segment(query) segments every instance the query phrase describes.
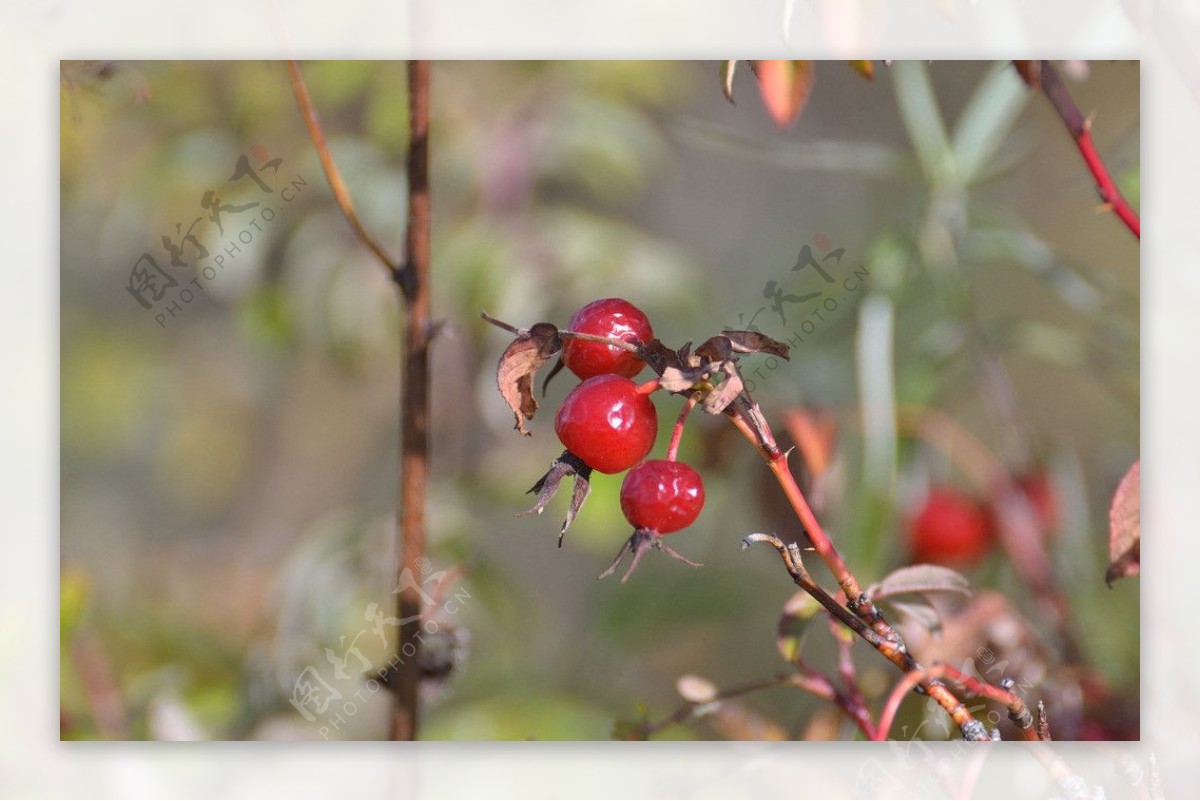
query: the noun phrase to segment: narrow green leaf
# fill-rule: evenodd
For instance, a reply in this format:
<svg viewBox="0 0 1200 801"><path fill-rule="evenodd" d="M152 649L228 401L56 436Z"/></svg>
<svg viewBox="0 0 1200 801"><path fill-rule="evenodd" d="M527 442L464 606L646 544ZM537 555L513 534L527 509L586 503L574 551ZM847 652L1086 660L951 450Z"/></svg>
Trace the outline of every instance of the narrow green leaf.
<svg viewBox="0 0 1200 801"><path fill-rule="evenodd" d="M953 150L958 174L962 183L966 186L979 177L980 172L991 161L999 147L1006 139L1030 96L1030 92L1019 76L1006 61L994 66L981 82L959 117L953 136Z"/></svg>
<svg viewBox="0 0 1200 801"><path fill-rule="evenodd" d="M894 62L892 72L897 102L904 125L924 173L929 180L939 175L943 162L950 153L949 139L939 106L936 99L925 63L920 61Z"/></svg>

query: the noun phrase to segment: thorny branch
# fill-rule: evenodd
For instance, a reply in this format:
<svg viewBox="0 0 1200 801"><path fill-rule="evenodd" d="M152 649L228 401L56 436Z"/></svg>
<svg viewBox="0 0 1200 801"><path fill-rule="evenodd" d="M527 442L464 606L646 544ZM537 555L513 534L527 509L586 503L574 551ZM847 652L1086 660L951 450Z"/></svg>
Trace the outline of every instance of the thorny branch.
<svg viewBox="0 0 1200 801"><path fill-rule="evenodd" d="M966 708L943 683L925 674L925 670L908 652L898 634L893 631L893 638L882 637L862 620L849 612L812 579L803 564L799 547L794 543L786 544L773 535L755 533L745 536L742 542L743 549L754 543L766 543L772 545L778 552L794 582L813 597L835 617L858 634L885 657L907 674L917 673L912 685L918 685L948 713L967 741L979 741L992 739L986 729ZM884 728L882 720L877 730Z"/></svg>
<svg viewBox="0 0 1200 801"><path fill-rule="evenodd" d="M1120 192L1098 152L1091 134L1091 121L1082 114L1056 70L1049 61L1014 63L1021 76L1029 85L1041 89L1067 128L1096 183L1099 194L1106 207L1111 209L1136 237L1140 239L1140 221L1138 215Z"/></svg>

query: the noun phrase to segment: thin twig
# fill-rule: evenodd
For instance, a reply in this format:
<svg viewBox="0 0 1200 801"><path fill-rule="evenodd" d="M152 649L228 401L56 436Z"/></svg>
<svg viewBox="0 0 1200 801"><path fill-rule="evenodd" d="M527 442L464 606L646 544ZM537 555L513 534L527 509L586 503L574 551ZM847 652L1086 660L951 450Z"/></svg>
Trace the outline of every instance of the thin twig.
<svg viewBox="0 0 1200 801"><path fill-rule="evenodd" d="M666 458L669 461L675 461L677 458L686 419L697 404L699 400L699 393L692 393L683 406L676 421L668 448Z"/></svg>
<svg viewBox="0 0 1200 801"><path fill-rule="evenodd" d="M882 637L859 618L850 613L812 579L804 566L798 546L793 543L785 545L779 538L772 535L757 533L743 537L743 548L755 543L768 543L778 551L790 576L796 584L807 592L840 621L857 633L881 654L907 674L906 679L911 678L914 686L919 685L948 713L967 741L980 741L990 739L986 729L944 684L925 675L925 670L909 653L901 640ZM876 730L876 737L881 729L886 731L882 718Z"/></svg>
<svg viewBox="0 0 1200 801"><path fill-rule="evenodd" d="M728 416L741 433L756 446L771 470L804 528L815 551L827 566L848 600L847 607L866 623L881 637L899 642L899 636L867 595L826 534L817 519L787 464L787 454L779 449L769 428L760 415L754 420L739 403L731 404Z"/></svg>
<svg viewBox="0 0 1200 801"><path fill-rule="evenodd" d="M1056 70L1049 61L1041 61L1037 80L1042 90L1066 126L1095 181L1102 201L1114 212L1136 237L1140 238L1140 221L1138 215L1120 192L1098 152L1091 134L1091 122L1082 114Z"/></svg>
<svg viewBox="0 0 1200 801"><path fill-rule="evenodd" d="M410 112L410 133L407 159L408 213L406 232L406 264L395 274L405 300L406 324L402 355L401 414L401 451L397 518L400 524L399 591L397 601L397 616L406 622L400 628L395 706L391 730L393 740L414 740L418 735L422 593L418 582L428 565L425 555L426 530L425 503L429 471L430 321L430 286L431 214L428 172L429 62L409 61L407 66Z"/></svg>
<svg viewBox="0 0 1200 801"><path fill-rule="evenodd" d="M1018 727L1024 739L1035 742L1042 739L1034 726L1033 716L1019 696L1007 689L987 684L944 663L910 672L894 687L881 712L875 739L879 741L886 740L900 706L909 692L924 680L947 678L960 685L970 695L989 699L1005 705L1009 711L1009 717ZM1011 680L1004 680L1008 685L1012 685Z"/></svg>
<svg viewBox="0 0 1200 801"><path fill-rule="evenodd" d="M343 180L326 142L315 108L297 62L289 59L286 63L296 100L318 154L325 176L339 208L353 229L358 239L369 248L394 278L400 270L398 265L368 233L356 213L350 193Z"/></svg>

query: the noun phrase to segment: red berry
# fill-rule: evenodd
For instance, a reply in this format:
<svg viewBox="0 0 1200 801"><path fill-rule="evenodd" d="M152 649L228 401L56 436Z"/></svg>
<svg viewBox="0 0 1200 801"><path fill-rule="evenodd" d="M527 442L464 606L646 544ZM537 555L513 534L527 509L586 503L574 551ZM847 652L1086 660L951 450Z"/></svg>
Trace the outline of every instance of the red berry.
<svg viewBox="0 0 1200 801"><path fill-rule="evenodd" d="M911 520L909 547L914 562L959 566L970 566L985 554L991 543L991 531L987 514L976 501L949 487L941 487L932 489L918 514Z"/></svg>
<svg viewBox="0 0 1200 801"><path fill-rule="evenodd" d="M648 529L663 535L688 527L699 515L704 503L705 497L702 479L696 471L688 465L672 461L652 460L643 463L629 471L623 482L620 495L621 508L628 521L638 529Z"/></svg>
<svg viewBox="0 0 1200 801"><path fill-rule="evenodd" d="M592 469L609 474L624 471L643 459L653 447L657 433L657 412L648 395L639 394L637 384L628 378L606 373L587 379L569 393L556 414L555 429L562 444Z"/></svg>
<svg viewBox="0 0 1200 801"><path fill-rule="evenodd" d="M654 336L649 320L641 310L627 301L616 297L592 301L576 311L566 327L570 331L634 342L649 342ZM644 366L644 362L632 353L604 343L568 338L563 345L562 358L566 366L582 379L604 374L615 374L631 378L638 374Z"/></svg>

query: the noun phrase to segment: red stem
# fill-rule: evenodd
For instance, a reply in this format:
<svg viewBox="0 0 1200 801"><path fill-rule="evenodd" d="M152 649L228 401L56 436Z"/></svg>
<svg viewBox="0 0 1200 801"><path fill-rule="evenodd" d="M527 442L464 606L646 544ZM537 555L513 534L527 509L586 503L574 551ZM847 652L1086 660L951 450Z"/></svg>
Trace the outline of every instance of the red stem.
<svg viewBox="0 0 1200 801"><path fill-rule="evenodd" d="M667 461L676 461L686 419L692 410L697 405L699 398L699 393L693 393L687 400L681 410L674 427L666 456Z"/></svg>
<svg viewBox="0 0 1200 801"><path fill-rule="evenodd" d="M1116 214L1135 236L1140 239L1140 221L1137 214L1120 192L1096 149L1090 130L1092 125L1082 114L1057 72L1049 61L1041 61L1037 79L1044 93L1063 121L1074 140L1085 163L1095 180L1101 199Z"/></svg>

